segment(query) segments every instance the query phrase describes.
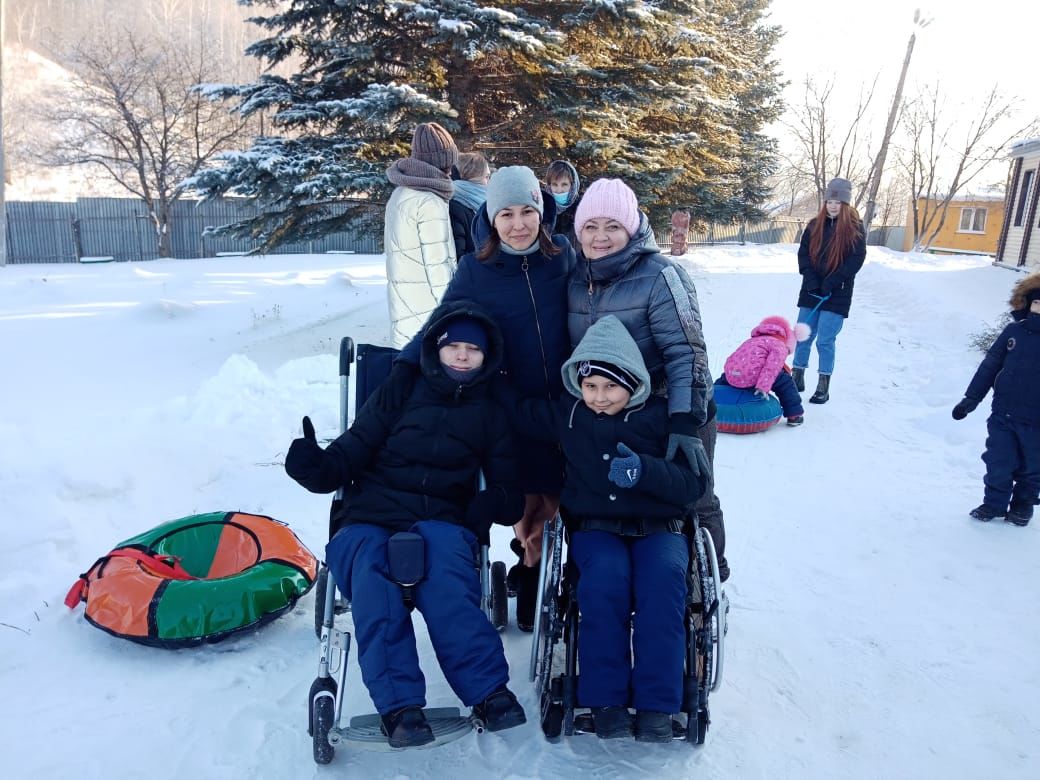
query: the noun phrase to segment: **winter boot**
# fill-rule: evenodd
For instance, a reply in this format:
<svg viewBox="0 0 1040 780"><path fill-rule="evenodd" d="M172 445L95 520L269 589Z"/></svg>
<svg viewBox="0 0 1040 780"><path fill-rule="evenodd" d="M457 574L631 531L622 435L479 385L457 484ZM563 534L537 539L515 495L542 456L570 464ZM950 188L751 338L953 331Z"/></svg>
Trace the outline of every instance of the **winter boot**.
<svg viewBox="0 0 1040 780"><path fill-rule="evenodd" d="M815 392L811 397L809 403L820 404L826 403L829 399L829 389L830 375L825 375L821 374L818 379L818 385Z"/></svg>
<svg viewBox="0 0 1040 780"><path fill-rule="evenodd" d="M969 513L972 518L984 522L988 522L994 519L1005 515L1005 510L992 507L985 504L981 504Z"/></svg>
<svg viewBox="0 0 1040 780"><path fill-rule="evenodd" d="M787 426L792 427L796 427L802 425L804 422L804 415L795 415L787 418Z"/></svg>
<svg viewBox="0 0 1040 780"><path fill-rule="evenodd" d="M1030 521L1033 514L1033 504L1024 504L1012 502L1009 510L1004 520L1015 525L1025 527Z"/></svg>
<svg viewBox="0 0 1040 780"><path fill-rule="evenodd" d="M521 564L517 566L516 583L516 620L518 628L522 631L530 633L534 630L538 585L540 566L525 566Z"/></svg>
<svg viewBox="0 0 1040 780"><path fill-rule="evenodd" d="M595 707L591 709L596 735L602 739L611 739L631 737L633 732L632 716L626 707L616 706L608 706L606 707Z"/></svg>
<svg viewBox="0 0 1040 780"><path fill-rule="evenodd" d="M493 732L515 727L526 722L525 712L513 693L507 687L503 686L490 695L482 702L474 706L472 712L473 716L484 723L486 730Z"/></svg>
<svg viewBox="0 0 1040 780"><path fill-rule="evenodd" d="M413 705L381 717L383 731L388 737L389 745L394 748L417 747L434 741L435 737L421 707Z"/></svg>
<svg viewBox="0 0 1040 780"><path fill-rule="evenodd" d="M792 375L796 388L800 393L805 391L805 383L804 379L805 369L796 367L792 369Z"/></svg>
<svg viewBox="0 0 1040 780"><path fill-rule="evenodd" d="M518 563L511 567L507 574L506 582L507 584L507 595L510 597L516 597L517 593L517 583L518 571L523 568L524 556L524 549L519 539L514 537L510 542L510 548L519 558Z"/></svg>
<svg viewBox="0 0 1040 780"><path fill-rule="evenodd" d="M637 711L635 722L635 741L645 742L664 743L672 741L673 737L672 721L671 714L646 711Z"/></svg>

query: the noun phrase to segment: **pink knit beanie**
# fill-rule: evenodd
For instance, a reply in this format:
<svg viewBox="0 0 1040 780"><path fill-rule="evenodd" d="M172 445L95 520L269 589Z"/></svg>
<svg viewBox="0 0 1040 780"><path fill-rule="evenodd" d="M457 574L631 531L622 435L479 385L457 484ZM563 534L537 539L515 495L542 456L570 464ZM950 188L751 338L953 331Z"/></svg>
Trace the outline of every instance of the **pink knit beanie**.
<svg viewBox="0 0 1040 780"><path fill-rule="evenodd" d="M599 179L592 184L578 203L575 214L575 234L580 238L583 227L588 220L601 218L615 220L623 226L631 238L639 231L640 215L637 199L633 191L620 179Z"/></svg>

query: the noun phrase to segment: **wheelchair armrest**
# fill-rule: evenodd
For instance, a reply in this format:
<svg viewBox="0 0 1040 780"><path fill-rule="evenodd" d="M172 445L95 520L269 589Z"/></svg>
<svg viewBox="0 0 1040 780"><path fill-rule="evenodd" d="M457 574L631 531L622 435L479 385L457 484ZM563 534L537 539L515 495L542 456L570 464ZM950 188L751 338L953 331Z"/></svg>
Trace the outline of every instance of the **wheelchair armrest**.
<svg viewBox="0 0 1040 780"><path fill-rule="evenodd" d="M424 541L420 535L412 532L399 532L392 535L388 541L387 553L389 572L392 579L399 584L406 587L413 586L423 579L425 570Z"/></svg>

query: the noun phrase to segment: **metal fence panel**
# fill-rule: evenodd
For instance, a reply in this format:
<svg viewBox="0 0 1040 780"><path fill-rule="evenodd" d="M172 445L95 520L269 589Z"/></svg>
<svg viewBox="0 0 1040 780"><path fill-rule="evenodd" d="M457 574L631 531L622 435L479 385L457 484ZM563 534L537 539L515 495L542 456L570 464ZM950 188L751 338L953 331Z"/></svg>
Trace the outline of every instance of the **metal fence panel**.
<svg viewBox="0 0 1040 780"><path fill-rule="evenodd" d="M72 227L76 204L67 202L25 202L13 201L7 203L7 262L11 264L76 262L78 258Z"/></svg>

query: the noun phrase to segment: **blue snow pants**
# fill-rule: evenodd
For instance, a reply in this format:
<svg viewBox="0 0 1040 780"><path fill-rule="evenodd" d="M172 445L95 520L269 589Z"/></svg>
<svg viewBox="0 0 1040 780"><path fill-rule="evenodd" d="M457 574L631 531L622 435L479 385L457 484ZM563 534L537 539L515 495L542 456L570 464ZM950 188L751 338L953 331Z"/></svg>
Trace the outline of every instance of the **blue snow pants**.
<svg viewBox="0 0 1040 780"><path fill-rule="evenodd" d="M1032 506L1038 503L1040 492L1040 425L1017 421L999 413L992 413L987 421L988 434L982 459L986 465L984 503L1005 513L1010 503L1019 506Z"/></svg>
<svg viewBox="0 0 1040 780"><path fill-rule="evenodd" d="M581 616L578 656L580 672L578 698L583 707L632 706L639 710L675 714L681 708L686 637L684 623L689 557L687 537L677 533L658 533L643 537L624 537L604 531L582 531L572 534L571 553L580 574L577 590Z"/></svg>
<svg viewBox="0 0 1040 780"><path fill-rule="evenodd" d="M801 402L801 397L798 391L793 378L787 371L782 369L773 384L771 389L777 396L781 404L784 416L789 418L804 415L804 408Z"/></svg>
<svg viewBox="0 0 1040 780"><path fill-rule="evenodd" d="M388 529L368 524L351 524L341 529L326 546L326 561L340 591L350 600L362 678L379 713L385 715L410 705L425 706L425 680L420 668L412 620L402 598L401 587L389 578L386 544L392 534ZM458 525L434 520L417 522L410 530L422 536L425 543L425 578L414 587L415 606L424 616L435 653L447 682L465 705L471 707L508 682L508 667L499 636L480 607L480 586L475 564L479 543L470 531Z"/></svg>

